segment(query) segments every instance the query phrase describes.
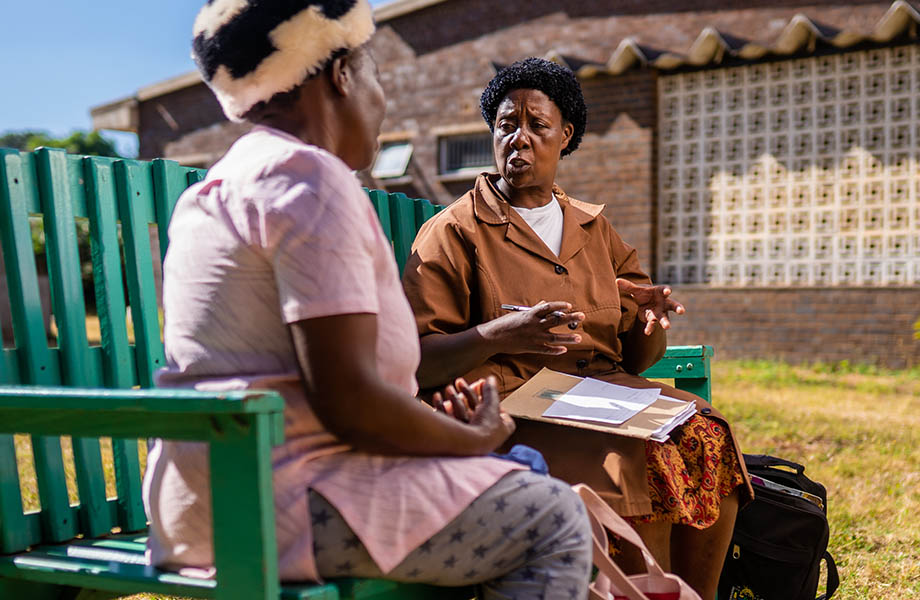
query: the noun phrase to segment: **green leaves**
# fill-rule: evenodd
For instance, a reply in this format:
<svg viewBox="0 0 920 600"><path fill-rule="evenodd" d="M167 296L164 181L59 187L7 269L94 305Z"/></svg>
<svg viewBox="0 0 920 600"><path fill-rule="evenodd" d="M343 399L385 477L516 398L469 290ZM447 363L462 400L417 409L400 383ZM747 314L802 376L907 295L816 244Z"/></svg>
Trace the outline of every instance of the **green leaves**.
<svg viewBox="0 0 920 600"><path fill-rule="evenodd" d="M97 131L89 132L75 131L66 137L60 138L51 137L46 131L28 131L8 132L0 136L0 147L16 148L22 151L31 151L40 147L64 148L68 153L76 154L120 157L115 148L114 144L104 137Z"/></svg>

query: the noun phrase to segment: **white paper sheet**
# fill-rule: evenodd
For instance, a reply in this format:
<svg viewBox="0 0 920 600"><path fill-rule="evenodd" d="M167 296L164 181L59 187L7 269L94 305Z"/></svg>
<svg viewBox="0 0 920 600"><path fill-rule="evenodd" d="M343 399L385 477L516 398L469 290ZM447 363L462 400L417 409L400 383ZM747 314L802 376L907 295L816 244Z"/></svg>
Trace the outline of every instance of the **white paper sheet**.
<svg viewBox="0 0 920 600"><path fill-rule="evenodd" d="M561 396L542 413L544 417L548 417L607 423L617 425L621 424L653 403L661 393L658 388L639 389L607 383L596 379L585 378Z"/></svg>

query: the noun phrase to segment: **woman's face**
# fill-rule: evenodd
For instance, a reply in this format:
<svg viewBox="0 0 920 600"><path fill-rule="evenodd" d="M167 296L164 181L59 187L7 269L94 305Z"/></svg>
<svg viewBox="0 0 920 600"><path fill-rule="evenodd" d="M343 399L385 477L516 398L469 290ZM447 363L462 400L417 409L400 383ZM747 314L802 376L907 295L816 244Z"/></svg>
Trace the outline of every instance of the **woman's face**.
<svg viewBox="0 0 920 600"><path fill-rule="evenodd" d="M351 104L354 108L349 126L351 133L351 148L344 160L349 167L356 170L363 170L371 165L377 150L381 124L385 115L386 102L384 93L379 80L379 75L376 63L372 54L365 45L352 52L349 66L354 83Z"/></svg>
<svg viewBox="0 0 920 600"><path fill-rule="evenodd" d="M498 170L503 179L515 189L534 187L551 187L554 181L557 166L562 150L568 145L573 133L573 126L565 121L558 107L544 92L532 89L518 89L509 92L498 106L493 136L493 151Z"/></svg>

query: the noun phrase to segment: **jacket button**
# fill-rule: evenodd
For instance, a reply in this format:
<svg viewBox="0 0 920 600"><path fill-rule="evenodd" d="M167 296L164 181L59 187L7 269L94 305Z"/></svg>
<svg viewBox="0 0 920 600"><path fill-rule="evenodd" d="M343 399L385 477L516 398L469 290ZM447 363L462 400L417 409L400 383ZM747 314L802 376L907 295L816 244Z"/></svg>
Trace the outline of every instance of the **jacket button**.
<svg viewBox="0 0 920 600"><path fill-rule="evenodd" d="M566 273L567 272L566 268L561 265L556 264L558 265L555 265L555 271L556 273L561 275Z"/></svg>
<svg viewBox="0 0 920 600"><path fill-rule="evenodd" d="M588 364L588 360L584 359L580 359L576 361L576 367L579 369L584 369Z"/></svg>

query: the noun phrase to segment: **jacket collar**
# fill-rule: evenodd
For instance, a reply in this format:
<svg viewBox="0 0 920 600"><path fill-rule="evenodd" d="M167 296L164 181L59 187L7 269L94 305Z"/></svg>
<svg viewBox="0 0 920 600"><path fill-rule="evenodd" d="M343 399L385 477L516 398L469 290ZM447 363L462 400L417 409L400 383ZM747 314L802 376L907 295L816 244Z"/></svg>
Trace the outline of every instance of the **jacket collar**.
<svg viewBox="0 0 920 600"><path fill-rule="evenodd" d="M512 207L495 185L500 175L483 173L478 176L473 189L473 213L478 220L490 225L507 225L506 239L532 253L558 264L563 264L577 254L587 242L589 235L584 226L594 221L604 208L603 204L592 204L569 198L565 192L557 185L553 185L553 193L558 200L563 212L563 239L559 257L555 256Z"/></svg>

